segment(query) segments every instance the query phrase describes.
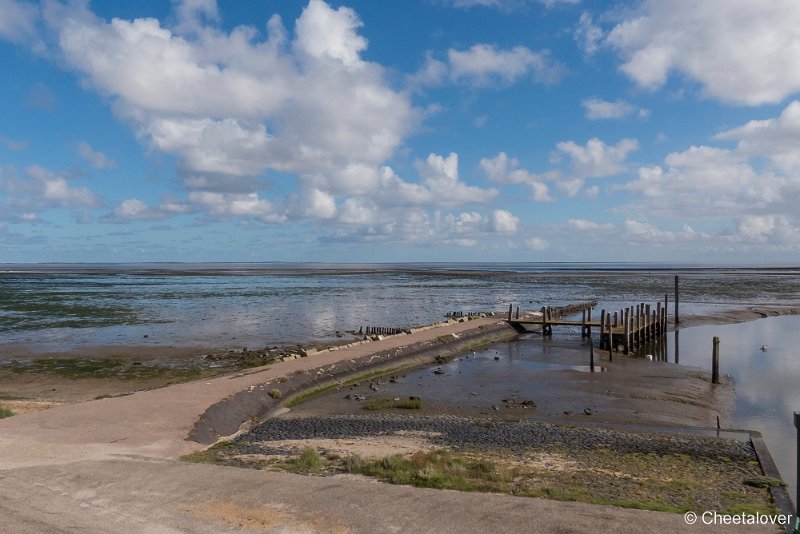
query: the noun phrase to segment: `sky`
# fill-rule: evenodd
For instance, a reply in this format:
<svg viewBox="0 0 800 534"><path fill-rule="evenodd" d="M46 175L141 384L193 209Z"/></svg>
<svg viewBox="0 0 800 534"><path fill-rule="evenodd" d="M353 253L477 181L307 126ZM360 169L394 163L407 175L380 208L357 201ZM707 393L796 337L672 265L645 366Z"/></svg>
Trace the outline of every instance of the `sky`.
<svg viewBox="0 0 800 534"><path fill-rule="evenodd" d="M650 0L607 2L584 0L307 0L0 1L0 262L273 261L368 262L485 262L604 261L751 264L799 263L800 241L800 3L795 0Z"/></svg>

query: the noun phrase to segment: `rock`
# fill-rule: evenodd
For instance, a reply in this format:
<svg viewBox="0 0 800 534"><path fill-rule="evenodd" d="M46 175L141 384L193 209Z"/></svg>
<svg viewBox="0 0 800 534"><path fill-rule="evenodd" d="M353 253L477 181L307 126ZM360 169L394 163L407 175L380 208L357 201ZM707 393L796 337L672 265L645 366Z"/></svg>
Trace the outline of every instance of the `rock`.
<svg viewBox="0 0 800 534"><path fill-rule="evenodd" d="M440 374L438 375L444 374L444 370L440 367L435 369L434 369L433 373L436 374Z"/></svg>
<svg viewBox="0 0 800 534"><path fill-rule="evenodd" d="M495 356L494 359L496 361L500 359L499 356Z"/></svg>
<svg viewBox="0 0 800 534"><path fill-rule="evenodd" d="M493 408L493 410L498 411L500 411L500 407L496 405L494 405Z"/></svg>
<svg viewBox="0 0 800 534"><path fill-rule="evenodd" d="M585 408L584 410L584 414L587 415L592 415L593 413L593 411L589 408Z"/></svg>

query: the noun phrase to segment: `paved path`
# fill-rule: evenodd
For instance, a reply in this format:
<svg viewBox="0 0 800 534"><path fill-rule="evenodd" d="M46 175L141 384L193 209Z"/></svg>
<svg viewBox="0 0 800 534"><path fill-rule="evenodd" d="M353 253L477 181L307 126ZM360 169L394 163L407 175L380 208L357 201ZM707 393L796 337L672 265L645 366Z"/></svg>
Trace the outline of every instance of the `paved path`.
<svg viewBox="0 0 800 534"><path fill-rule="evenodd" d="M207 407L237 392L278 377L465 330L498 321L488 317L277 364L241 375L220 377L112 398L85 402L0 420L0 531L6 533L116 532L239 532L253 529L275 532L609 532L758 532L750 527L746 529L687 527L681 515L487 494L476 494L393 486L357 477L312 477L179 462L176 457L203 447L184 438Z"/></svg>

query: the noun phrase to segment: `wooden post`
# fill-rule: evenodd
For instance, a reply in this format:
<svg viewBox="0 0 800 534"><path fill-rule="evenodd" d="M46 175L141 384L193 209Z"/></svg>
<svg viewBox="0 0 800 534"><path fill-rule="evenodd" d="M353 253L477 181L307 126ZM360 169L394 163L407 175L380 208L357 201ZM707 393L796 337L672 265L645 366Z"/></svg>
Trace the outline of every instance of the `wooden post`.
<svg viewBox="0 0 800 534"><path fill-rule="evenodd" d="M630 354L630 347L631 343L630 338L630 312L627 308L624 315L624 351L626 356Z"/></svg>
<svg viewBox="0 0 800 534"><path fill-rule="evenodd" d="M656 308L656 319L655 326L656 336L660 338L661 332L661 302L658 302Z"/></svg>
<svg viewBox="0 0 800 534"><path fill-rule="evenodd" d="M669 300L668 297L668 293L665 293L664 302L664 307L665 315L664 313L663 331L666 335L667 329L667 316L668 304Z"/></svg>
<svg viewBox="0 0 800 534"><path fill-rule="evenodd" d="M656 330L657 326L658 328L658 323L656 320L656 312L657 311L653 310L653 314L652 321L650 321L653 326L653 328L652 326L653 332L650 336L650 340L653 341L657 340L658 338Z"/></svg>
<svg viewBox="0 0 800 534"><path fill-rule="evenodd" d="M674 281L675 286L674 291L674 306L675 314L674 312L675 320L676 325L680 323L679 314L679 277L680 276L676 275Z"/></svg>
<svg viewBox="0 0 800 534"><path fill-rule="evenodd" d="M615 328L618 324L618 312L615 311L613 315L613 325Z"/></svg>
<svg viewBox="0 0 800 534"><path fill-rule="evenodd" d="M720 341L719 337L714 337L713 340L712 365L712 384L719 384L719 347Z"/></svg>
<svg viewBox="0 0 800 534"><path fill-rule="evenodd" d="M600 337L599 348L603 348L604 347L603 342L603 337L605 333L606 312L604 309L601 311L600 326Z"/></svg>
<svg viewBox="0 0 800 534"><path fill-rule="evenodd" d="M674 360L675 365L680 363L679 356L679 344L680 346L679 337L679 330L675 328L674 333L674 356L675 362Z"/></svg>
<svg viewBox="0 0 800 534"><path fill-rule="evenodd" d="M509 304L508 319L509 323L512 320L512 316L513 304Z"/></svg>
<svg viewBox="0 0 800 534"><path fill-rule="evenodd" d="M519 310L520 312L519 306L517 306L516 311L516 319L519 319Z"/></svg>
<svg viewBox="0 0 800 534"><path fill-rule="evenodd" d="M590 371L594 373L594 356L593 343L590 337Z"/></svg>
<svg viewBox="0 0 800 534"><path fill-rule="evenodd" d="M591 329L592 313L592 309L591 306L588 310L588 320L589 324L587 327L587 335L590 339L592 335Z"/></svg>
<svg viewBox="0 0 800 534"><path fill-rule="evenodd" d="M547 307L544 307L544 315L547 321L543 326L543 335L547 334L549 322L551 315L549 306L545 306Z"/></svg>
<svg viewBox="0 0 800 534"><path fill-rule="evenodd" d="M609 357L609 361L613 361L613 332L611 323L609 320L608 329L608 343Z"/></svg>
<svg viewBox="0 0 800 534"><path fill-rule="evenodd" d="M587 310L584 308L582 311L582 322L581 333L581 337L584 338L586 337L586 324Z"/></svg>

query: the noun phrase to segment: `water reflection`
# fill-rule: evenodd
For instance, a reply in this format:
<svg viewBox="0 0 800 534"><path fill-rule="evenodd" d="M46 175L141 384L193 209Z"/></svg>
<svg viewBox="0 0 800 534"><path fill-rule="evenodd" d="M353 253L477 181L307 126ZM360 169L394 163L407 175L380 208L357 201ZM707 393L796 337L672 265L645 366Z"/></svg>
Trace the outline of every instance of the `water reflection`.
<svg viewBox="0 0 800 534"><path fill-rule="evenodd" d="M707 326L683 329L675 332L672 350L677 363L711 369L712 341L714 336L720 337L720 373L732 376L736 385L736 404L732 423L739 428L755 430L761 433L796 502L796 471L797 437L793 422L793 411L800 411L800 364L797 349L800 344L800 316L781 316L733 325ZM679 348L684 350L678 361ZM768 347L766 351L760 350L764 344Z"/></svg>

